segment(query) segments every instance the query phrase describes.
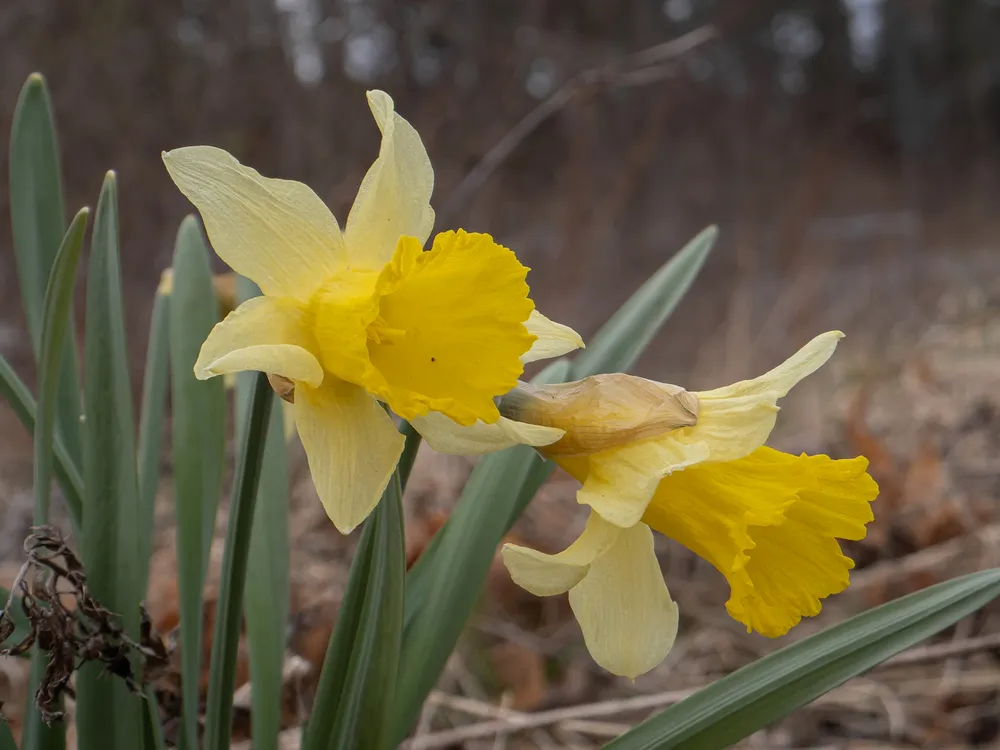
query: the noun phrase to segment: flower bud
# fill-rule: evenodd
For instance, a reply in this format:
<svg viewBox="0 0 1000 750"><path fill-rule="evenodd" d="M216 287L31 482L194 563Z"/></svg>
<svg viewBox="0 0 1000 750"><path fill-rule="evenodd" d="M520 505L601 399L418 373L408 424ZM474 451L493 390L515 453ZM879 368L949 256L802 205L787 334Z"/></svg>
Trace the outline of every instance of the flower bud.
<svg viewBox="0 0 1000 750"><path fill-rule="evenodd" d="M562 429L567 434L557 442L539 449L546 455L586 455L611 449L696 424L699 408L698 397L675 385L664 384L620 373L596 375L570 383L538 386L522 382L501 400L500 411L503 416L516 421Z"/></svg>

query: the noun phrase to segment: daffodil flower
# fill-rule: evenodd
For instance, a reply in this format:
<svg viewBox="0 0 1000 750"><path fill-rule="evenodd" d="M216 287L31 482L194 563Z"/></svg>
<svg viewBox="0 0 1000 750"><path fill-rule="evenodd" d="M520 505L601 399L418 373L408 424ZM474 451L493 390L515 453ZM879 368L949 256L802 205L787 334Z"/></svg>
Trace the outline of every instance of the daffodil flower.
<svg viewBox="0 0 1000 750"><path fill-rule="evenodd" d="M494 399L514 387L526 361L560 354L583 344L575 333L537 313L528 294L525 266L489 236L453 230L436 235L428 252L423 250L435 219L430 203L434 173L418 133L395 112L390 96L373 90L367 99L382 135L380 154L363 179L343 232L330 211L311 189L298 182L263 177L222 150L202 145L163 153L164 162L176 185L200 211L210 242L220 257L235 271L255 281L264 294L242 304L214 328L202 347L194 372L201 379L247 370L266 372L294 404L294 416L320 500L336 527L346 534L366 518L386 487L402 450L403 438L379 401L407 420L442 417L457 425L494 425L502 421ZM542 440L558 439L562 432L549 429Z"/></svg>
<svg viewBox="0 0 1000 750"><path fill-rule="evenodd" d="M537 449L582 482L577 499L592 508L583 535L565 551L552 555L508 544L501 555L515 582L540 597L569 592L570 603L595 661L611 672L632 678L653 668L666 656L676 637L678 616L653 553L652 529L675 540L710 562L727 580L732 591L726 607L733 618L767 637L781 636L805 617L819 613L822 599L847 587L853 562L842 553L837 539L863 539L878 487L867 473L867 459L834 460L824 455L789 455L763 445L775 425L780 397L830 358L842 334L833 331L816 337L782 365L757 378L701 393L624 375L598 376L576 383L536 387L523 384L502 400L501 410L511 422L563 430L562 438ZM452 444L470 430L454 425Z"/></svg>

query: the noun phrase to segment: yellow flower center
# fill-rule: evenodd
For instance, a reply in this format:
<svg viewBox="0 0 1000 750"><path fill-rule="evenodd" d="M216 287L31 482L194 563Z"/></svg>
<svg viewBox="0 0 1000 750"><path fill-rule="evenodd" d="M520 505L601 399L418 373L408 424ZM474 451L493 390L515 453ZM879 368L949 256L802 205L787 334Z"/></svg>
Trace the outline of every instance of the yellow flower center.
<svg viewBox="0 0 1000 750"><path fill-rule="evenodd" d="M407 420L438 410L460 424L469 425L479 419L490 424L500 417L493 399L513 388L523 369L519 359L535 340L524 325L533 308L525 278L527 271L510 251L493 242L488 235L457 232L438 234L430 251L423 252L418 239L402 236L392 259L379 273L347 270L326 281L313 296L309 308L319 358L325 370L342 379L362 386Z"/></svg>

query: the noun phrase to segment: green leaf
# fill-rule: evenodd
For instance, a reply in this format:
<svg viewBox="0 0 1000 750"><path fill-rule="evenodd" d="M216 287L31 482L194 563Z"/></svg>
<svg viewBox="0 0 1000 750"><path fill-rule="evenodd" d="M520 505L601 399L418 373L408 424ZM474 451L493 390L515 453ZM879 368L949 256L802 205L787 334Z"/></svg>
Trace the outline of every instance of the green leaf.
<svg viewBox="0 0 1000 750"><path fill-rule="evenodd" d="M84 513L81 544L82 560L87 571L89 588L97 600L118 615L126 633L135 641L139 640L139 606L144 593L139 581L138 494L133 410L121 284L116 178L110 171L105 178L95 216L87 284L85 374ZM101 663L83 665L77 676L77 716L78 742L81 750L134 750L142 743L142 715L145 710L141 697L131 693L122 680L110 678Z"/></svg>
<svg viewBox="0 0 1000 750"><path fill-rule="evenodd" d="M63 493L75 533L81 528L83 483L79 468L69 454L60 436L56 433L52 446L55 460L54 467L55 477ZM29 390L4 357L0 354L0 394L7 402L30 434L34 436L36 419L36 405Z"/></svg>
<svg viewBox="0 0 1000 750"><path fill-rule="evenodd" d="M147 686L144 691L144 701L146 709L143 714L143 750L167 750L156 694L152 687Z"/></svg>
<svg viewBox="0 0 1000 750"><path fill-rule="evenodd" d="M400 478L401 491L405 491L406 486L416 458L421 442L421 434L408 422L404 421L401 427L401 431L405 437L404 447L398 463L398 470Z"/></svg>
<svg viewBox="0 0 1000 750"><path fill-rule="evenodd" d="M396 471L376 509L366 522L353 562L345 595L323 665L313 709L302 744L302 750L337 750L342 747L363 750L386 750L397 745L391 742L392 720L396 712L394 699L401 634L405 562L400 480Z"/></svg>
<svg viewBox="0 0 1000 750"><path fill-rule="evenodd" d="M84 208L76 215L58 251L46 291L43 307L41 339L38 353L39 365L39 393L34 434L34 524L39 525L48 523L53 462L53 437L57 408L61 358L71 317L71 312L77 265L82 247L89 209Z"/></svg>
<svg viewBox="0 0 1000 750"><path fill-rule="evenodd" d="M83 208L76 216L57 253L43 303L42 326L39 353L39 398L34 436L34 525L48 524L53 457L53 437L60 377L60 362L70 317L76 270L89 211ZM25 716L26 731L39 748L55 747L65 742L65 726L61 724L50 729L44 726L40 714L30 701ZM36 648L33 660L29 694L34 695L40 681L46 656Z"/></svg>
<svg viewBox="0 0 1000 750"><path fill-rule="evenodd" d="M437 681L457 640L481 595L497 546L556 466L523 445L479 460L452 515L408 573L404 626L394 739L401 742L416 720L426 696ZM646 282L605 325L572 365L564 359L553 362L535 378L535 382L559 382L602 372L626 370L634 364L686 292L709 252L718 232L712 227L702 232Z"/></svg>
<svg viewBox="0 0 1000 750"><path fill-rule="evenodd" d="M50 274L65 228L58 145L50 98L43 76L32 73L22 88L14 114L10 146L10 200L12 232L22 300L36 358L41 344L44 297ZM81 455L80 424L81 408L75 339L71 336L64 342L61 356L58 394L57 429L71 456L78 461ZM74 331L71 314L69 330Z"/></svg>
<svg viewBox="0 0 1000 750"><path fill-rule="evenodd" d="M138 580L144 591L148 583L148 572L154 527L156 495L160 476L160 463L164 430L165 413L170 374L169 363L169 345L170 299L168 295L158 293L154 301L143 381L143 389L138 442L138 486L139 496L137 529L138 541Z"/></svg>
<svg viewBox="0 0 1000 750"><path fill-rule="evenodd" d="M329 747L336 719L336 711L343 696L347 670L356 638L364 635L361 622L366 596L369 590L368 582L371 575L376 535L376 522L373 514L366 522L354 554L347 585L338 613L336 624L324 658L312 711L305 728L300 750L325 750Z"/></svg>
<svg viewBox="0 0 1000 750"><path fill-rule="evenodd" d="M227 750L230 746L234 683L243 615L243 596L247 578L248 560L254 521L254 515L270 417L273 394L266 375L258 372L255 380L236 470L232 497L229 509L226 540L223 555L205 713L206 722L203 748L207 750ZM263 685L259 685L258 692L263 692Z"/></svg>
<svg viewBox="0 0 1000 750"><path fill-rule="evenodd" d="M17 746L8 723L4 718L0 717L0 750L18 750Z"/></svg>
<svg viewBox="0 0 1000 750"><path fill-rule="evenodd" d="M400 659L396 709L393 716L393 740L398 743L410 730L428 693L436 683L463 628L478 602L496 549L503 537L520 491L532 468L533 451L524 445L485 457L475 467L449 520L411 571L411 576L424 579L414 590L407 586L407 627Z"/></svg>
<svg viewBox="0 0 1000 750"><path fill-rule="evenodd" d="M8 647L12 644L20 641L26 636L29 630L29 623L25 615L21 606L20 597L16 596L11 599L10 617L15 626L14 632L10 635L6 641L0 642L0 646L6 643ZM6 604L11 592L7 588L0 587L0 603Z"/></svg>
<svg viewBox="0 0 1000 750"><path fill-rule="evenodd" d="M277 750L281 721L282 671L289 607L289 534L288 525L289 483L282 403L272 409L263 459L257 505L250 545L247 578L253 584L246 588L244 604L251 678L251 730L255 750ZM237 379L237 437L241 437L255 374L242 372ZM240 301L260 293L253 283L240 277L238 287Z"/></svg>
<svg viewBox="0 0 1000 750"><path fill-rule="evenodd" d="M21 750L66 750L66 727L64 722L55 722L51 726L44 723L41 719L34 700L35 690L41 681L48 657L44 653L34 649L32 653L27 702L22 727Z"/></svg>
<svg viewBox="0 0 1000 750"><path fill-rule="evenodd" d="M938 584L871 610L771 654L731 674L641 724L606 746L607 750L668 750L672 748L696 748L703 750L725 748L795 710L842 683L945 628L1000 596L1000 569L993 569Z"/></svg>
<svg viewBox="0 0 1000 750"><path fill-rule="evenodd" d="M681 300L696 277L714 244L718 234L717 228L713 226L705 229L676 254L634 293L598 332L574 361L572 377L578 379L595 374L630 370Z"/></svg>
<svg viewBox="0 0 1000 750"><path fill-rule="evenodd" d="M222 377L200 382L194 377L193 368L202 344L219 318L219 309L212 283L207 247L195 217L189 216L181 224L175 246L169 329L173 419L172 426L175 504L177 517L177 547L182 675L182 694L184 737L189 748L197 748L197 718L203 612L202 594L207 572L209 551L219 499L224 461L226 404Z"/></svg>
<svg viewBox="0 0 1000 750"><path fill-rule="evenodd" d="M435 534L407 574L404 619L404 642L417 615L423 610L436 565L433 561L437 554L437 550L451 523L450 519L440 531ZM517 499L512 507L501 538L512 526L539 488L555 469L555 465L532 452ZM564 382L571 371L572 364L567 359L558 359L549 364L532 380L534 384ZM483 462L500 460L499 456L483 458ZM406 465L406 448L400 463L401 468ZM489 532L492 538L496 534Z"/></svg>

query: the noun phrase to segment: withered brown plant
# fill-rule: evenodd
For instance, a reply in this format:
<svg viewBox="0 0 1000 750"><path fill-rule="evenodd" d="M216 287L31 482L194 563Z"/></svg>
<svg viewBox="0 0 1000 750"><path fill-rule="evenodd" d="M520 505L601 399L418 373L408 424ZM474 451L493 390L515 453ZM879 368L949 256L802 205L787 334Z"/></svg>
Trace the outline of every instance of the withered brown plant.
<svg viewBox="0 0 1000 750"><path fill-rule="evenodd" d="M123 630L117 615L104 608L90 593L84 568L59 531L51 526L34 526L24 543L26 559L18 573L0 617L0 644L4 643L15 633L16 625L10 608L17 605L16 596L27 621L28 633L16 643L3 649L0 654L16 656L25 654L33 645L46 654L45 670L35 695L35 702L44 721L48 723L64 718L61 697L74 695L70 680L75 671L87 662L100 662L108 673L123 680L131 691L140 692L167 664L169 654L161 639L153 630L148 616L141 606L140 642L133 641Z"/></svg>

